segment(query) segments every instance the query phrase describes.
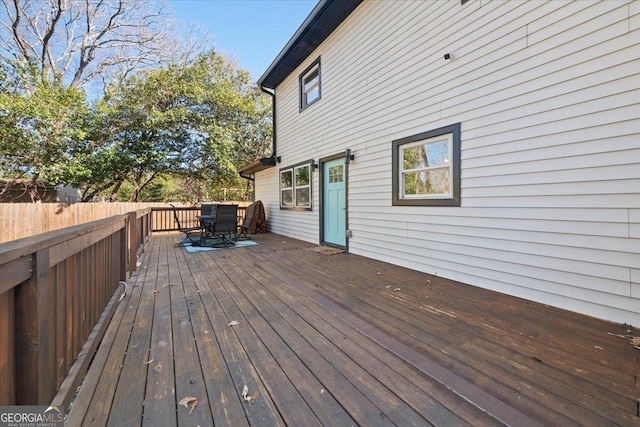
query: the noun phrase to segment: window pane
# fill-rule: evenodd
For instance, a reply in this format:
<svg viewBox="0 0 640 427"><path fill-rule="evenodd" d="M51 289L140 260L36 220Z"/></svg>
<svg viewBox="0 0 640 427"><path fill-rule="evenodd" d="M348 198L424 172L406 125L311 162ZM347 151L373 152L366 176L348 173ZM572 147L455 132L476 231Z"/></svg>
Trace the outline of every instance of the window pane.
<svg viewBox="0 0 640 427"><path fill-rule="evenodd" d="M292 198L293 194L293 190L289 189L287 190L282 190L281 193L281 206L292 207L293 205Z"/></svg>
<svg viewBox="0 0 640 427"><path fill-rule="evenodd" d="M408 136L392 141L392 206L461 206L461 173L460 169L461 147L461 122L449 125Z"/></svg>
<svg viewBox="0 0 640 427"><path fill-rule="evenodd" d="M304 91L306 92L313 86L318 84L319 76L318 69L317 67L304 77Z"/></svg>
<svg viewBox="0 0 640 427"><path fill-rule="evenodd" d="M287 170L285 171L281 171L281 188L291 188L292 186L292 172L291 170Z"/></svg>
<svg viewBox="0 0 640 427"><path fill-rule="evenodd" d="M300 108L303 109L309 105L320 99L321 95L320 92L321 80L320 65L319 60L311 66L300 78Z"/></svg>
<svg viewBox="0 0 640 427"><path fill-rule="evenodd" d="M449 164L449 142L448 138L443 140L430 142L405 148L402 151L403 163L403 170L422 169L432 167L444 166Z"/></svg>
<svg viewBox="0 0 640 427"><path fill-rule="evenodd" d="M319 98L320 95L319 90L319 86L317 86L313 88L313 89L306 93L306 104L312 103L314 101Z"/></svg>
<svg viewBox="0 0 640 427"><path fill-rule="evenodd" d="M295 185L298 186L309 185L309 172L310 168L309 165L304 165L306 166L299 167L295 169Z"/></svg>
<svg viewBox="0 0 640 427"><path fill-rule="evenodd" d="M339 183L343 182L343 165L337 165L339 166L330 167L329 170L329 183Z"/></svg>
<svg viewBox="0 0 640 427"><path fill-rule="evenodd" d="M449 168L441 168L427 171L405 173L403 174L404 184L404 195L408 196L427 195L446 195L450 194L450 172Z"/></svg>
<svg viewBox="0 0 640 427"><path fill-rule="evenodd" d="M298 188L294 191L296 191L296 206L301 207L306 207L310 206L310 192L308 187L304 187L306 188Z"/></svg>

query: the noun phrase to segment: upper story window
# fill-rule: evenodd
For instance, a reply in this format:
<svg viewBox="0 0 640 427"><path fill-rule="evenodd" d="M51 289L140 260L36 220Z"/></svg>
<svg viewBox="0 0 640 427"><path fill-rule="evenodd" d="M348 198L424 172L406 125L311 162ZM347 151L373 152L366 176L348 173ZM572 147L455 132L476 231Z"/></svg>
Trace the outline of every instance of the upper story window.
<svg viewBox="0 0 640 427"><path fill-rule="evenodd" d="M300 76L300 111L304 110L310 105L321 99L321 75L320 58L317 58Z"/></svg>
<svg viewBox="0 0 640 427"><path fill-rule="evenodd" d="M393 195L392 205L452 206L460 206L460 123L393 141L392 161L393 177L392 185Z"/></svg>

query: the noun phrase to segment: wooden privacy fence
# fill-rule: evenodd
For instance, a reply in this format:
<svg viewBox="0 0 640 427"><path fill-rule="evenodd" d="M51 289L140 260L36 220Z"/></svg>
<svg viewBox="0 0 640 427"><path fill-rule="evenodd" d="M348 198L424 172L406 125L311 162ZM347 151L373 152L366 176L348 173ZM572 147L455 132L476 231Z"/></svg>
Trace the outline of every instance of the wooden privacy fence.
<svg viewBox="0 0 640 427"><path fill-rule="evenodd" d="M127 272L136 269L136 259L151 231L151 208L0 244L0 405L49 404L55 396L54 404L67 405L81 380L102 337L124 288Z"/></svg>
<svg viewBox="0 0 640 427"><path fill-rule="evenodd" d="M68 205L56 203L0 203L0 243L80 224L147 208L155 208L153 223L159 227L155 231L177 229L169 203L137 203L115 202L92 202L90 203L79 203ZM173 203L178 207L185 220L194 220L201 207L186 206L180 203ZM224 202L228 204L238 204L240 215L250 202Z"/></svg>

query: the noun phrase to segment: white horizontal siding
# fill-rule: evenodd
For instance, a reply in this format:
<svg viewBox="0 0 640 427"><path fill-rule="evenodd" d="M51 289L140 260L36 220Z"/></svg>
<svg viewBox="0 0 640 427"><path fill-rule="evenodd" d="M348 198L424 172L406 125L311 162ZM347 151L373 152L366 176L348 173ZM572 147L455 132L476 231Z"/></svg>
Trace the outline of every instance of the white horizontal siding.
<svg viewBox="0 0 640 427"><path fill-rule="evenodd" d="M640 2L550 1L525 2L472 0L463 6L454 1L365 1L312 55L277 88L278 154L284 167L352 149L357 159L349 167L348 221L354 237L349 241L349 251L457 280L612 320L640 325ZM461 207L415 207L391 205L391 141L446 125L461 122ZM269 200L270 225L275 232L317 243L319 237L318 172L313 178L314 212L281 211L278 207L278 177L276 168L257 174L257 197ZM322 59L322 100L299 113L298 74L320 55ZM452 60L444 61L444 52L454 55Z"/></svg>
<svg viewBox="0 0 640 427"><path fill-rule="evenodd" d="M637 239L640 239L640 209L630 209L629 214L629 237Z"/></svg>
<svg viewBox="0 0 640 427"><path fill-rule="evenodd" d="M281 210L280 207L278 182L279 176L278 168L271 168L256 174L256 200L261 200L265 208L267 218L267 224L269 231L305 241L313 242L317 241L318 235L318 218L317 211L301 211ZM317 192L314 196L314 206L317 202ZM315 233L310 233L310 230L316 230Z"/></svg>

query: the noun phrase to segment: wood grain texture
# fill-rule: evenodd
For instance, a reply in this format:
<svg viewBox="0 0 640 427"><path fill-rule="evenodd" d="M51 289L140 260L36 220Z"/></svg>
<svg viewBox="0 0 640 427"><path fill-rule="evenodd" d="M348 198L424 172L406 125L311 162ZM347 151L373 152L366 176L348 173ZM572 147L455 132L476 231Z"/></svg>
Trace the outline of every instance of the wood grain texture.
<svg viewBox="0 0 640 427"><path fill-rule="evenodd" d="M639 330L489 291L347 253L328 256L312 251L313 245L276 234L254 235L259 246L195 253L173 246L179 234L158 234L151 237L151 251L145 253L142 268L132 278L135 287L119 308L70 413L71 425L141 424L204 425L500 425L505 422L521 425L633 425L640 422L636 412L640 394L636 385L638 351L623 337L640 335ZM188 395L199 399L192 411L178 403ZM246 384L251 402L241 395Z"/></svg>

